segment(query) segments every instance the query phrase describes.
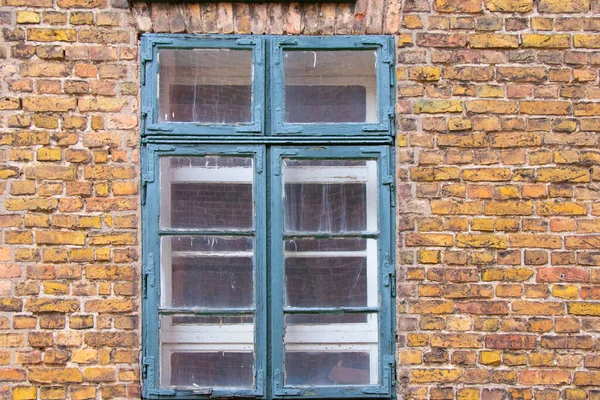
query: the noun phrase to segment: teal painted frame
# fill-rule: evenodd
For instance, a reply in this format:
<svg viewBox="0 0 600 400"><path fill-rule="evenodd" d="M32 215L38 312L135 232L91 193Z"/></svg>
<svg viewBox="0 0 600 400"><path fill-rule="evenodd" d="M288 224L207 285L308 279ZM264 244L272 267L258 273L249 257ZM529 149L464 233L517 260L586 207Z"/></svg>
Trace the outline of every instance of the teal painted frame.
<svg viewBox="0 0 600 400"><path fill-rule="evenodd" d="M387 36L332 36L328 37L288 36L272 37L270 53L272 58L270 67L271 79L271 100L272 120L271 130L273 135L281 135L318 136L322 135L343 136L378 135L393 135L394 129L393 89L395 82L394 57L394 44L393 37ZM378 123L286 123L284 119L285 108L284 59L283 53L287 50L373 50L377 52L377 83Z"/></svg>
<svg viewBox="0 0 600 400"><path fill-rule="evenodd" d="M142 173L141 177L142 229L142 371L143 397L151 399L164 398L198 399L224 397L293 398L395 398L394 318L395 276L394 266L395 220L394 159L393 137L394 133L394 39L387 36L334 36L324 37L201 35L178 35L144 34L141 43L141 87L142 96L141 141ZM288 150L310 158L317 149L327 149L326 157L344 154L359 158L379 159L380 199L380 237L390 238L379 248L380 288L383 295L380 316L380 385L355 387L339 386L310 391L281 386L276 375L277 363L282 361L282 350L277 350L276 335L268 329L282 316L281 310L271 315L270 309L275 310L273 293L277 294L277 284L271 276L278 261L273 243L275 234L267 235L279 217L271 211L276 209L274 205L268 206L272 193L277 193L276 185L274 160ZM256 390L214 390L209 393L158 389L159 353L158 318L160 294L160 240L158 220L160 211L159 198L160 190L158 160L162 156L216 154L254 154L257 168L255 172L255 197L257 205L256 246ZM382 56L378 71L378 97L384 96L383 103L387 114L380 121L388 123L366 128L360 124L303 124L311 128L300 132L279 132L272 109L278 90L271 81L277 74L274 64L276 42L278 51L285 48L285 40L296 40L314 47L320 43L326 48L354 48L359 45L377 49ZM207 47L254 48L255 72L254 92L262 97L262 108L253 110L256 124L251 125L209 125L189 123L154 124L151 119L156 113L156 52L161 48L203 48ZM220 232L194 232L214 235ZM162 232L166 235L176 232Z"/></svg>
<svg viewBox="0 0 600 400"><path fill-rule="evenodd" d="M389 146L341 146L297 147L271 147L270 172L271 207L270 221L271 233L270 238L271 308L270 312L271 322L271 352L273 368L272 384L273 388L273 398L283 398L291 396L306 398L379 398L392 397L395 373L394 344L394 306L392 299L395 295L395 265L392 254L394 240L392 226L387 222L392 220L393 198L395 194L393 187L393 163ZM284 308L284 269L283 250L284 228L284 211L282 196L283 191L281 172L281 163L283 158L300 159L377 159L378 171L378 224L379 230L375 236L378 240L379 279L378 283L380 303L378 312L379 316L379 385L320 387L283 386L284 346L283 342L285 321ZM316 235L320 238L325 237L375 237L372 233L351 233L347 235ZM351 312L372 311L369 307L357 307L346 310ZM317 311L306 311L306 313L320 313ZM311 238L315 235L305 235Z"/></svg>
<svg viewBox="0 0 600 400"><path fill-rule="evenodd" d="M143 296L143 365L142 372L144 381L143 396L150 399L172 396L183 398L260 397L265 393L267 336L266 331L267 317L264 299L267 294L266 258L266 212L262 205L266 204L266 174L264 169L265 153L265 146L236 146L218 145L202 146L190 145L150 144L142 148L143 212ZM254 313L255 320L255 390L212 389L209 394L204 391L167 390L158 388L160 365L159 315L179 314L178 310L160 310L160 264L160 237L173 235L234 236L254 237L255 252L254 259L254 284L255 290L254 309L215 310L191 310L192 315L232 314L237 315ZM204 155L237 156L252 156L254 160L254 175L253 194L255 214L253 230L247 231L179 230L161 229L159 224L160 212L160 157L199 156Z"/></svg>
<svg viewBox="0 0 600 400"><path fill-rule="evenodd" d="M176 35L144 34L141 47L142 67L141 73L142 91L142 136L155 134L169 136L192 135L257 135L264 134L265 89L265 65L264 42L262 38L255 36L189 35ZM186 49L191 50L200 48L217 49L222 48L234 50L251 50L253 55L252 122L248 124L206 124L187 122L157 122L158 108L158 102L156 102L158 65L156 61L158 51L162 49Z"/></svg>

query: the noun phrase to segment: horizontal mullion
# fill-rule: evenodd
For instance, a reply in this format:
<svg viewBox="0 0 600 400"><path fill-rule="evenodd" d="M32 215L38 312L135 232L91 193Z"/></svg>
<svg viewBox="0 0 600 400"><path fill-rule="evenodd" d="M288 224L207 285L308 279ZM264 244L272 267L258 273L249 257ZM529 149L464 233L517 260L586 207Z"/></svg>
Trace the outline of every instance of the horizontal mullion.
<svg viewBox="0 0 600 400"><path fill-rule="evenodd" d="M307 238L322 239L349 238L371 239L375 239L379 238L380 232L373 232L359 233L355 232L343 233L320 233L298 232L291 232L289 233L285 233L282 235L283 239Z"/></svg>
<svg viewBox="0 0 600 400"><path fill-rule="evenodd" d="M184 308L186 309L178 308L159 308L157 312L161 315L185 315L200 316L207 315L211 316L228 315L252 315L256 313L256 308L225 309L196 309Z"/></svg>
<svg viewBox="0 0 600 400"><path fill-rule="evenodd" d="M293 142L300 144L358 144L362 145L375 144L389 144L393 143L393 139L391 135L372 136L323 136L319 137L309 136L294 136L290 135L270 136L238 136L230 135L214 136L188 135L184 134L170 135L162 135L154 133L149 133L151 134L142 138L142 143L175 143L188 144L192 143L205 144L283 144L287 145Z"/></svg>
<svg viewBox="0 0 600 400"><path fill-rule="evenodd" d="M158 231L159 236L241 236L250 237L254 236L256 232L253 230L244 230L226 231L204 230L180 230L166 229L162 229Z"/></svg>
<svg viewBox="0 0 600 400"><path fill-rule="evenodd" d="M352 313L376 313L380 311L380 309L376 307L284 307L283 312L287 314L329 314Z"/></svg>

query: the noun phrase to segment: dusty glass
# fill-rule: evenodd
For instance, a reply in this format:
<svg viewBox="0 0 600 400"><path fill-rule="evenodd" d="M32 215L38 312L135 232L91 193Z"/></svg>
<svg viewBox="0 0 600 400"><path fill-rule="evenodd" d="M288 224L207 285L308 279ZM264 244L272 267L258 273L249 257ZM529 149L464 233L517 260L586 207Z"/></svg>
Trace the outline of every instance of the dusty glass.
<svg viewBox="0 0 600 400"><path fill-rule="evenodd" d="M246 123L252 121L252 66L252 50L214 49L160 49L159 54L158 91L158 122L193 122L209 124L225 124Z"/></svg>
<svg viewBox="0 0 600 400"><path fill-rule="evenodd" d="M377 57L376 51L370 50L289 50L284 52L285 108L285 121L291 123L335 123L342 122L367 123L378 122L377 102L377 75L376 71Z"/></svg>
<svg viewBox="0 0 600 400"><path fill-rule="evenodd" d="M253 228L253 159L249 157L205 156L203 157L166 157L161 160L160 178L161 182L161 205L160 222L161 228L232 230Z"/></svg>

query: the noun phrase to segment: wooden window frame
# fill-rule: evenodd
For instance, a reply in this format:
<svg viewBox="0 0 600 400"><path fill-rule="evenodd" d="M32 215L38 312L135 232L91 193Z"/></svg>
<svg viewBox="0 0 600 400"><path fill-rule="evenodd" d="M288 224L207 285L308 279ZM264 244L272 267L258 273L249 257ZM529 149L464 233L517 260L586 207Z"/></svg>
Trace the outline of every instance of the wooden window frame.
<svg viewBox="0 0 600 400"><path fill-rule="evenodd" d="M143 299L142 320L143 332L142 377L144 398L174 398L191 399L233 397L278 398L395 398L394 318L395 276L394 259L395 193L394 189L393 38L388 36L300 37L267 36L169 35L150 34L142 36L142 215ZM161 261L161 238L180 235L228 235L232 232L202 230L180 231L161 227L159 219L170 205L161 201L161 158L205 155L253 157L253 196L255 216L254 230L234 233L254 237L254 258L255 302L253 310L228 310L233 316L253 312L254 318L255 385L250 389L222 388L166 389L160 372L169 366L164 358L176 345L160 346L160 315L166 316L163 330L175 343L181 335L194 332L171 327L168 317L182 311L166 308L169 291ZM370 277L368 307L338 310L337 312L377 312L377 382L366 385L312 386L308 387L284 385L282 375L284 356L283 334L284 328L283 277L283 206L280 194L282 189L281 163L283 157L306 159L353 159L376 160L376 171L369 172L367 195L372 202L375 189L378 215L367 217L367 231L351 233L368 239L367 261L369 272L376 268L376 280ZM282 65L276 61L290 45L320 50L335 49L372 49L377 52L377 101L379 113L377 124L301 124L299 132L296 124L281 123L284 111L275 107L283 93ZM253 122L245 125L218 125L177 122L157 123L154 117L157 111L157 53L162 48L223 48L253 50ZM240 324L239 349L249 346L247 329ZM325 167L320 173L324 181L336 179ZM206 310L183 310L190 315L208 315ZM372 304L374 284L377 288L378 304ZM301 328L296 334L310 337L310 329L303 333ZM177 171L188 176L194 171ZM237 176L230 179L248 179Z"/></svg>

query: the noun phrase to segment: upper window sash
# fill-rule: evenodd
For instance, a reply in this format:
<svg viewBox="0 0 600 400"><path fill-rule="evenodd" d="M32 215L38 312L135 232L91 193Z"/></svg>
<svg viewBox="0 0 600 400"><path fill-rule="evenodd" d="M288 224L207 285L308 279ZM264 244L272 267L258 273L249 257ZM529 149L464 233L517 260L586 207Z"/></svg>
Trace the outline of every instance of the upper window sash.
<svg viewBox="0 0 600 400"><path fill-rule="evenodd" d="M348 136L393 135L394 126L393 119L394 111L392 107L394 78L393 59L393 38L382 36L341 36L319 37L276 36L272 38L270 51L271 57L271 129L273 135L300 136ZM318 86L325 92L329 91L329 97L340 100L347 100L352 96L365 96L366 110L359 104L348 104L345 110L339 112L338 119L329 115L330 121L319 122L318 117L313 117L311 121L305 122L294 115L292 102L306 100L315 102L315 107L320 107L314 86ZM323 110L324 113L332 110Z"/></svg>
<svg viewBox="0 0 600 400"><path fill-rule="evenodd" d="M285 138L334 137L388 138L394 134L393 88L395 79L393 64L393 38L386 36L340 36L318 37L275 36L171 35L149 34L142 37L142 135L148 137L188 139L194 137L210 137L218 141L220 137L260 137L284 140ZM214 111L218 116L213 121L207 116ZM248 57L240 57L243 50L252 54ZM223 57L214 56L219 52Z"/></svg>
<svg viewBox="0 0 600 400"><path fill-rule="evenodd" d="M261 37L242 36L160 35L152 34L143 36L142 53L142 136L190 136L229 135L233 136L262 134L264 125L265 81L264 42ZM173 122L170 117L175 111L193 113L200 106L196 104L197 91L217 91L214 103L205 105L209 110L220 107L217 100L229 90L238 90L244 92L235 97L249 102L248 109L242 110L244 115L238 121L236 116L224 117L219 121L203 121L199 118L176 118ZM199 65L202 51L215 52L216 62L212 66L208 60L206 65ZM173 70L173 74L168 74L169 67L178 63L180 67ZM206 69L212 70L213 77L207 77ZM247 56L237 52L247 51L251 55ZM172 83L168 85L164 84L168 78ZM246 109L243 103L237 107ZM227 74L239 76L227 77ZM170 100L179 100L181 104ZM221 57L216 53L221 51Z"/></svg>

